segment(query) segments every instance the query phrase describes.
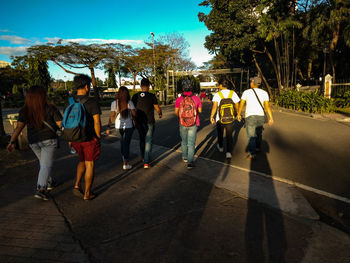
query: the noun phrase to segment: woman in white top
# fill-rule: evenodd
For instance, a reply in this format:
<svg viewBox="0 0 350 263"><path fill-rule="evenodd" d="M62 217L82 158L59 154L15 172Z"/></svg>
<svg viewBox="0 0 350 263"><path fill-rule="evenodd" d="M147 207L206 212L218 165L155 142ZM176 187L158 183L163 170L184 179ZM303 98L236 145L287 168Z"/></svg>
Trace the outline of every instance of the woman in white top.
<svg viewBox="0 0 350 263"><path fill-rule="evenodd" d="M128 163L129 153L129 149L132 135L134 128L133 120L136 115L136 113L134 105L130 98L129 90L124 86L121 86L116 96L116 100L112 102L111 107L111 112L106 132L107 136L110 132L110 128L113 121L115 121L115 128L118 129L121 136L121 152L123 160L123 169L128 170L133 167Z"/></svg>

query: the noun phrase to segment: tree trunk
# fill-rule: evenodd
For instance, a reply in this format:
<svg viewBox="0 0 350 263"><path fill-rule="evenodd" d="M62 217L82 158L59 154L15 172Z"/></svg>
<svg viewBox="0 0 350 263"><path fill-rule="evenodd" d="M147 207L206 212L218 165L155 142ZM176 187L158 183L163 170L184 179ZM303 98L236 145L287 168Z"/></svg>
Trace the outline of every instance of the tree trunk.
<svg viewBox="0 0 350 263"><path fill-rule="evenodd" d="M136 73L132 73L133 79L133 89L135 92L136 88L136 78L137 74Z"/></svg>
<svg viewBox="0 0 350 263"><path fill-rule="evenodd" d="M281 58L280 51L277 39L274 36L274 43L276 59L277 74L277 78L279 91L281 94L281 92L283 88L282 84L281 69Z"/></svg>
<svg viewBox="0 0 350 263"><path fill-rule="evenodd" d="M259 74L262 78L266 87L267 87L270 98L274 97L271 95L273 95L271 89L271 88L262 72L260 67L256 59L256 57L254 53L253 55L253 59L256 67L259 73Z"/></svg>
<svg viewBox="0 0 350 263"><path fill-rule="evenodd" d="M307 76L308 82L311 78L311 76L313 63L312 59L309 59L308 64Z"/></svg>
<svg viewBox="0 0 350 263"><path fill-rule="evenodd" d="M92 66L91 68L89 68L90 70L92 82L94 92L94 96L98 101L99 99L99 91L96 83L96 79L94 69Z"/></svg>
<svg viewBox="0 0 350 263"><path fill-rule="evenodd" d="M275 62L274 62L273 58L271 54L265 46L265 50L268 57L273 66L276 76L277 80L279 93L281 93L281 83L280 74L277 73L279 72Z"/></svg>
<svg viewBox="0 0 350 263"><path fill-rule="evenodd" d="M330 44L330 61L332 70L333 78L332 80L334 83L335 79L335 71L334 58L334 54L339 38L340 27L340 23L339 22L336 26L335 30L333 32L333 36L332 40Z"/></svg>

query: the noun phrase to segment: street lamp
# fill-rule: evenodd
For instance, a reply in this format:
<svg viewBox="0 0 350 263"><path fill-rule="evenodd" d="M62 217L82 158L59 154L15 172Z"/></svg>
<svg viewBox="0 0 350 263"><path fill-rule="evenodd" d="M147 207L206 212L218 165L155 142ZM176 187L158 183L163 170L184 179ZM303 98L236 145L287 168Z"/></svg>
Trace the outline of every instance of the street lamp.
<svg viewBox="0 0 350 263"><path fill-rule="evenodd" d="M154 78L154 88L156 84L156 76L155 61L155 56L154 41L154 34L153 32L149 33L152 35L153 45L153 62Z"/></svg>

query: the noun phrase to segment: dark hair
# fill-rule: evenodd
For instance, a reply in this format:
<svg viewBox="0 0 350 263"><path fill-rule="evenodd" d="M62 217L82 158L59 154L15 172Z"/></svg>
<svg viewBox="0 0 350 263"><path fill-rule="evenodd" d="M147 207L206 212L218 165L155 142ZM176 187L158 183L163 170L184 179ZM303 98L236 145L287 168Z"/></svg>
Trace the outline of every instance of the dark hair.
<svg viewBox="0 0 350 263"><path fill-rule="evenodd" d="M130 96L128 88L124 86L121 86L119 89L117 94L116 95L117 107L120 113L123 118L127 118L129 116L128 107L128 103L130 99Z"/></svg>
<svg viewBox="0 0 350 263"><path fill-rule="evenodd" d="M145 78L144 77L141 81L141 86L145 86L149 87L151 83L150 83L149 79Z"/></svg>
<svg viewBox="0 0 350 263"><path fill-rule="evenodd" d="M31 125L36 129L38 130L42 128L42 125L45 118L46 106L48 105L47 98L47 93L46 89L42 86L31 86L27 92L25 100L25 104L20 111L28 122Z"/></svg>
<svg viewBox="0 0 350 263"><path fill-rule="evenodd" d="M82 74L80 74L75 76L73 81L74 83L74 88L78 90L78 89L82 89L87 85L89 89L92 80L91 79L89 76Z"/></svg>
<svg viewBox="0 0 350 263"><path fill-rule="evenodd" d="M193 85L191 79L187 78L185 79L183 79L181 83L182 88L183 92L192 92L193 90Z"/></svg>
<svg viewBox="0 0 350 263"><path fill-rule="evenodd" d="M231 84L230 86L231 82L230 84L229 81L225 78L219 78L218 83L220 85L221 85L226 88L230 88Z"/></svg>

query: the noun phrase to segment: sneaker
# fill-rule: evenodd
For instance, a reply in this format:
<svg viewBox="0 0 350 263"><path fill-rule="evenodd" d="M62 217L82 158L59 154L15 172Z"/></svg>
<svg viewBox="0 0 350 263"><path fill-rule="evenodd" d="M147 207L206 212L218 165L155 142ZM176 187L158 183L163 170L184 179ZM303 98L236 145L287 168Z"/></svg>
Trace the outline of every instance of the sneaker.
<svg viewBox="0 0 350 263"><path fill-rule="evenodd" d="M48 182L47 186L47 190L49 191L53 190L56 186L56 182L54 181L50 181L52 182Z"/></svg>
<svg viewBox="0 0 350 263"><path fill-rule="evenodd" d="M230 152L227 152L226 155L227 160L228 159L232 158L232 156Z"/></svg>
<svg viewBox="0 0 350 263"><path fill-rule="evenodd" d="M47 201L48 199L47 195L43 192L41 191L36 191L35 195L33 196L36 198L41 199Z"/></svg>
<svg viewBox="0 0 350 263"><path fill-rule="evenodd" d="M218 143L216 146L219 152L223 152L224 148L223 150L223 147L220 147Z"/></svg>
<svg viewBox="0 0 350 263"><path fill-rule="evenodd" d="M248 160L255 160L256 158L256 156L254 155L248 154L246 158Z"/></svg>
<svg viewBox="0 0 350 263"><path fill-rule="evenodd" d="M128 164L124 164L123 166L123 170L130 170L132 167L132 165Z"/></svg>
<svg viewBox="0 0 350 263"><path fill-rule="evenodd" d="M150 168L150 165L146 163L145 165L144 163L144 169L146 169Z"/></svg>
<svg viewBox="0 0 350 263"><path fill-rule="evenodd" d="M189 161L183 157L182 158L184 163L187 163Z"/></svg>
<svg viewBox="0 0 350 263"><path fill-rule="evenodd" d="M193 163L188 163L187 165L187 169L189 169L189 170L195 167Z"/></svg>

